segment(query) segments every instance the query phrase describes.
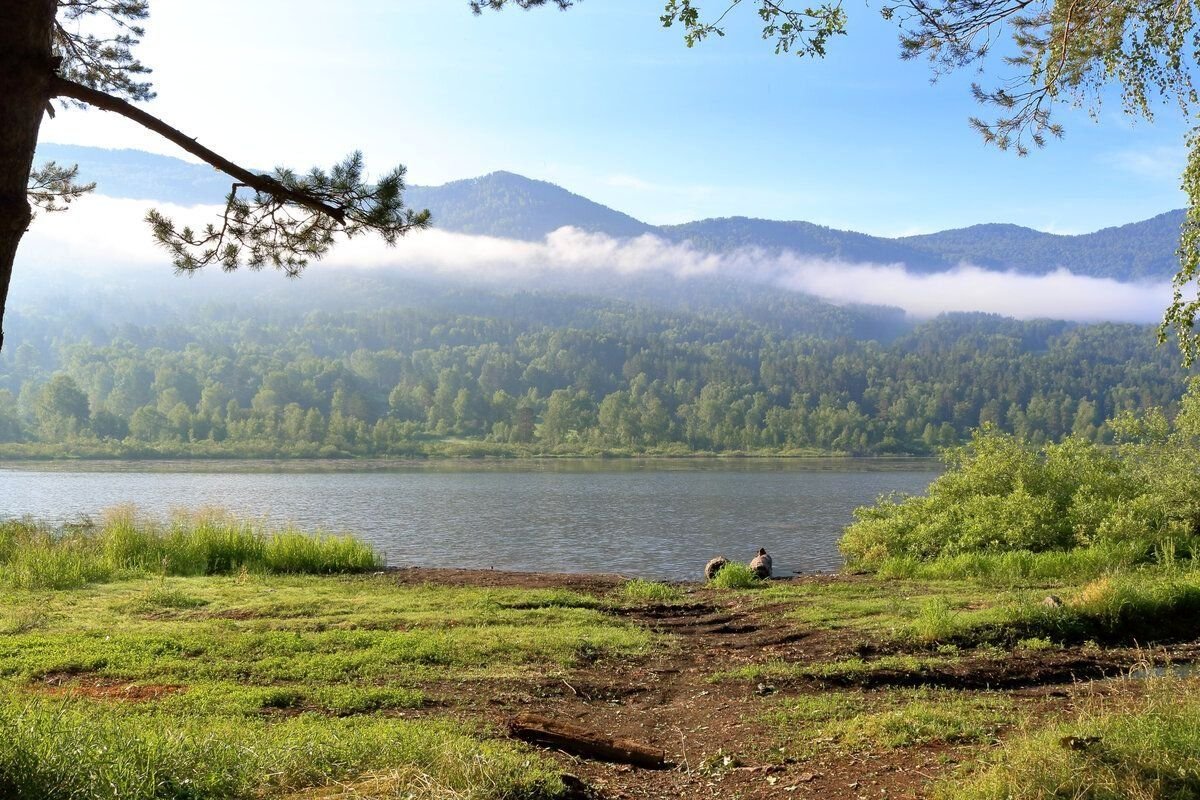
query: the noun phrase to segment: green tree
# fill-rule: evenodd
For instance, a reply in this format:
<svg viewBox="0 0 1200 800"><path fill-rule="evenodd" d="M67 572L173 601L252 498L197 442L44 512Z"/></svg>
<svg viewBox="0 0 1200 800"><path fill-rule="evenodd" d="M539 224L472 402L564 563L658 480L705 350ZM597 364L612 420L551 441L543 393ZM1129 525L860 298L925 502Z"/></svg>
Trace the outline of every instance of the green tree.
<svg viewBox="0 0 1200 800"><path fill-rule="evenodd" d="M171 424L167 417L156 409L150 406L143 406L135 411L132 415L129 422L129 435L134 438L146 442L155 442L168 437L171 433Z"/></svg>
<svg viewBox="0 0 1200 800"><path fill-rule="evenodd" d="M21 423L16 399L9 390L0 390L0 442L17 442L23 440L23 427Z"/></svg>
<svg viewBox="0 0 1200 800"><path fill-rule="evenodd" d="M106 410L100 409L93 414L90 424L91 429L95 436L101 439L121 440L129 435L129 426L126 420Z"/></svg>
<svg viewBox="0 0 1200 800"><path fill-rule="evenodd" d="M42 388L36 412L44 436L52 440L71 437L79 433L89 420L90 413L87 395L79 389L74 380L65 374L57 374Z"/></svg>
<svg viewBox="0 0 1200 800"><path fill-rule="evenodd" d="M540 432L541 439L550 446L555 446L579 439L584 431L594 424L595 412L590 396L586 392L561 389L553 391L548 399Z"/></svg>

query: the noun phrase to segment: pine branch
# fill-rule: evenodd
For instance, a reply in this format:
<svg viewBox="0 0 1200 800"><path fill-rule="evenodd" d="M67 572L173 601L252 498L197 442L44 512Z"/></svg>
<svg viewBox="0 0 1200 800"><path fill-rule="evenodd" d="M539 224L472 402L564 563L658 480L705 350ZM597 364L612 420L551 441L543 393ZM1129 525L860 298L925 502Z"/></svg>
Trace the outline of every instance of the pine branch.
<svg viewBox="0 0 1200 800"><path fill-rule="evenodd" d="M319 201L311 196L289 189L273 177L254 173L211 150L167 123L122 99L60 77L51 80L50 90L54 97L66 97L127 118L160 135L241 183L262 193L299 205L328 216L339 223L345 223L346 209Z"/></svg>
<svg viewBox="0 0 1200 800"><path fill-rule="evenodd" d="M77 183L78 165L63 167L52 160L31 171L27 187L27 198L32 206L48 213L64 211L72 202L95 188L95 182L83 184Z"/></svg>

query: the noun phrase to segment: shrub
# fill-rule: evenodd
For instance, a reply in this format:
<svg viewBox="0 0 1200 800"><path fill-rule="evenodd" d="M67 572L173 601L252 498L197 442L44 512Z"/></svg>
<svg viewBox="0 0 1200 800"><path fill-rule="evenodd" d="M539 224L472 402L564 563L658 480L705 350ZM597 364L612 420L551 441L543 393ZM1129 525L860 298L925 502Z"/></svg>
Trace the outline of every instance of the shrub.
<svg viewBox="0 0 1200 800"><path fill-rule="evenodd" d="M1038 448L988 426L976 432L968 445L946 453L947 471L931 484L924 496L882 496L874 506L859 508L839 544L849 567L897 576L1022 578L1095 577L1105 571L1148 563L1179 565L1200 555L1200 451L1193 431L1200 431L1200 380L1190 386L1173 428L1158 410L1110 421L1125 440L1118 453L1076 438Z"/></svg>

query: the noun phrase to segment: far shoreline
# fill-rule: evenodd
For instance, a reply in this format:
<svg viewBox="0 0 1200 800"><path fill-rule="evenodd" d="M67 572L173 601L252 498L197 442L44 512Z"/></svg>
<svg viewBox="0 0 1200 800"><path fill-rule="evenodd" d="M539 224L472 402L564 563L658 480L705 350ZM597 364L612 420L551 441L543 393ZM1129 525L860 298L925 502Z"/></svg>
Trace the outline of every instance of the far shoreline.
<svg viewBox="0 0 1200 800"><path fill-rule="evenodd" d="M91 457L0 458L0 471L48 472L149 472L262 473L266 472L327 473L437 471L491 471L531 472L548 471L589 472L711 468L757 470L784 469L850 471L881 471L910 468L938 468L942 462L935 456L899 455L875 456L809 455L689 454L677 455L569 456L543 455L514 457L494 456L436 456L412 458L311 458L193 457L131 458Z"/></svg>

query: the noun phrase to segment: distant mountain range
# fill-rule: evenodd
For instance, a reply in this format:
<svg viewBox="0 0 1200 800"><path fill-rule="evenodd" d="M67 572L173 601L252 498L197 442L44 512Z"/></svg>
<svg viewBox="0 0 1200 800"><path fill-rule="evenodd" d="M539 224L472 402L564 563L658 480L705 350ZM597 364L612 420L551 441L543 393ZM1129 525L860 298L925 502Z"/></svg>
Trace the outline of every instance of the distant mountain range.
<svg viewBox="0 0 1200 800"><path fill-rule="evenodd" d="M669 226L653 226L550 183L505 171L434 187L411 186L407 193L408 206L432 210L435 226L449 231L535 241L565 225L622 238L650 233L675 242L689 241L698 248L719 252L748 247L831 260L903 265L915 272L940 272L967 263L990 269L1042 274L1063 268L1078 274L1122 280L1163 280L1177 271L1176 249L1184 212L1176 209L1147 220L1076 236L1055 235L1011 224L984 224L919 236L888 238L835 229L801 221L776 221L742 217L710 219ZM100 194L185 204L220 202L229 188L229 179L206 166L139 151L45 144L39 146L39 158L80 164L82 180L96 180Z"/></svg>

